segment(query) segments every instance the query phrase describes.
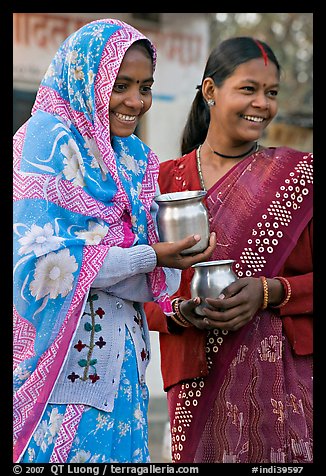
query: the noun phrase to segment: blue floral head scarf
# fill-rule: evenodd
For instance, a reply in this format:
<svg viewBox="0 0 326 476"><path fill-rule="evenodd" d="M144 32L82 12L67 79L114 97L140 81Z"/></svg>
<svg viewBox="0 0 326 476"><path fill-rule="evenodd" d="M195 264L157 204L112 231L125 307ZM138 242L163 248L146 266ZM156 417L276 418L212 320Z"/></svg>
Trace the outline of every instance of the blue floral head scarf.
<svg viewBox="0 0 326 476"><path fill-rule="evenodd" d="M40 85L30 119L14 135L14 385L14 419L15 461L19 459L41 415L62 364L91 286L111 245L127 247L140 243L151 244L158 240L150 210L157 182L159 162L155 154L135 134L125 138L110 137L109 110L110 95L123 58L128 48L137 40L145 39L151 48L154 70L156 59L155 47L139 31L121 21L106 19L89 23L70 36L59 48ZM165 276L162 268L156 268L150 275L153 297L169 312L170 306L165 290Z"/></svg>

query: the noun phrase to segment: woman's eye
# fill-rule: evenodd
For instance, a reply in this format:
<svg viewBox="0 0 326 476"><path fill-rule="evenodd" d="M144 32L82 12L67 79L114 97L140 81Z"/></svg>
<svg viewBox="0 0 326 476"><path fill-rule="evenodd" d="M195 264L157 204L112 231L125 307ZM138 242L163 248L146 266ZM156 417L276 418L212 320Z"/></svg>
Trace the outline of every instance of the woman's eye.
<svg viewBox="0 0 326 476"><path fill-rule="evenodd" d="M116 83L113 88L116 92L123 92L125 90L127 86L124 84L122 84Z"/></svg>
<svg viewBox="0 0 326 476"><path fill-rule="evenodd" d="M256 89L252 86L245 86L241 89L244 90L246 92L252 92Z"/></svg>
<svg viewBox="0 0 326 476"><path fill-rule="evenodd" d="M278 95L278 91L276 90L272 90L267 93L271 96L276 97Z"/></svg>
<svg viewBox="0 0 326 476"><path fill-rule="evenodd" d="M152 88L151 86L143 86L140 88L142 93L146 93L151 92Z"/></svg>

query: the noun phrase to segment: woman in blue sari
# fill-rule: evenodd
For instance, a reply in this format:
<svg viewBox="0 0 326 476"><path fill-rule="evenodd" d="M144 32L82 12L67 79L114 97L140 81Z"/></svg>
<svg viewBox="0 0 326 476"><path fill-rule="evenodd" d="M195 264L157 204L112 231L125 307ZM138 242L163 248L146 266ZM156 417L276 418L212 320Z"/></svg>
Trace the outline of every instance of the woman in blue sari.
<svg viewBox="0 0 326 476"><path fill-rule="evenodd" d="M172 312L169 295L178 288L181 273L174 268L183 269L209 257L214 247L214 236L206 251L196 256L182 257L179 252L194 244L199 237L191 236L176 243L158 243L154 197L158 190L158 157L134 133L139 120L152 104L151 90L156 59L155 48L149 40L132 27L118 20L105 19L89 23L70 36L59 48L40 85L30 119L14 135L14 461L34 463L148 462L147 415L148 395L145 374L150 357L149 333L143 309L144 301L155 300L166 313Z"/></svg>

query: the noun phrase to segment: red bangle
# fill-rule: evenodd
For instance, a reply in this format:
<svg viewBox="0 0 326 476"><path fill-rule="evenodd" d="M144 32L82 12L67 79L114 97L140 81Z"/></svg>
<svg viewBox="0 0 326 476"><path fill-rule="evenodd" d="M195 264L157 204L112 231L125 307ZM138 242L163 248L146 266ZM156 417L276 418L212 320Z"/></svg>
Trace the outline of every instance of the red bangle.
<svg viewBox="0 0 326 476"><path fill-rule="evenodd" d="M273 308L280 308L286 305L289 301L291 297L292 292L290 283L289 282L286 278L277 276L272 279L276 279L279 280L282 284L283 288L285 292L285 297L284 299L279 305L271 306Z"/></svg>
<svg viewBox="0 0 326 476"><path fill-rule="evenodd" d="M263 288L263 303L261 309L266 309L268 305L269 292L267 280L264 276L261 276L260 278L262 282Z"/></svg>

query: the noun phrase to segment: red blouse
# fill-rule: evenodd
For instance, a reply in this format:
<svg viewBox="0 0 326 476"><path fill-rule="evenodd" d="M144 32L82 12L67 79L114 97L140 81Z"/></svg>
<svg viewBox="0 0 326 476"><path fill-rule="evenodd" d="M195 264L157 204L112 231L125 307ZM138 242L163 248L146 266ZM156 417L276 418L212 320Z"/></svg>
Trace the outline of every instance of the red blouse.
<svg viewBox="0 0 326 476"><path fill-rule="evenodd" d="M301 235L295 247L289 256L279 274L287 278L290 283L292 292L290 301L284 306L277 310L283 323L284 331L290 342L295 353L299 355L307 355L313 352L312 318L313 304L312 242L313 238L312 220ZM208 371L207 367L205 347L206 332L200 330L194 327L183 328L176 334L168 331L166 317L157 304L152 302L144 304L150 330L160 331L161 368L165 391L171 386L183 380L206 375ZM197 190L201 189L196 162L196 150L180 158L160 163L160 169L159 182L161 193L189 190ZM172 297L182 297L190 300L190 284L193 274L192 268L182 271L182 278L180 288Z"/></svg>

